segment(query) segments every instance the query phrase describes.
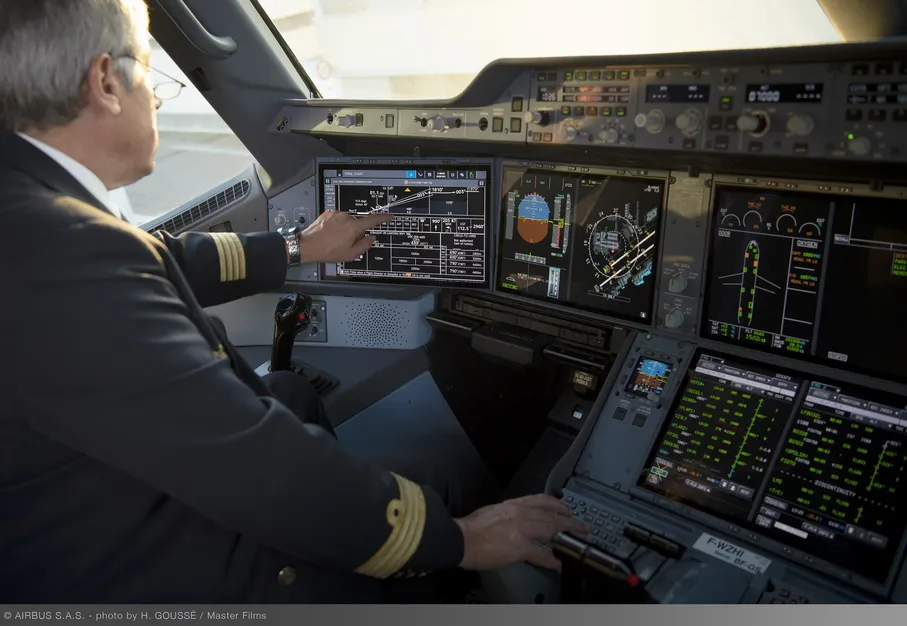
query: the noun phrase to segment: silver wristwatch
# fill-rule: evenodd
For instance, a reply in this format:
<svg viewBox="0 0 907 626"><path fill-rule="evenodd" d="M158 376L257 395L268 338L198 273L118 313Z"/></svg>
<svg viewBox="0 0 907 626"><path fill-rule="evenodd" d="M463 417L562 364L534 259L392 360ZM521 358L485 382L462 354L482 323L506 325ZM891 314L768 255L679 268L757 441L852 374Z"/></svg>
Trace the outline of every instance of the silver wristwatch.
<svg viewBox="0 0 907 626"><path fill-rule="evenodd" d="M301 258L299 240L299 235L302 230L298 227L294 227L289 229L279 229L278 231L283 237L286 244L289 260L288 267L298 266L301 262Z"/></svg>

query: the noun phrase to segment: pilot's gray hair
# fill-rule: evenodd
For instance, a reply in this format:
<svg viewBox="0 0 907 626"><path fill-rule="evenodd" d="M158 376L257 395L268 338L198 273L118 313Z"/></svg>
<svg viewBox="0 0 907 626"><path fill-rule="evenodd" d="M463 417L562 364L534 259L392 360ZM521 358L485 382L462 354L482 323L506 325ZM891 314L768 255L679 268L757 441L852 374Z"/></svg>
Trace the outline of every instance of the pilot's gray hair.
<svg viewBox="0 0 907 626"><path fill-rule="evenodd" d="M84 87L89 68L94 58L106 53L117 59L117 69L123 74L127 88L132 88L134 61L130 58L138 55L137 44L148 39L148 10L144 0L0 0L0 109L0 130L16 131L43 130L68 123L75 119L85 106Z"/></svg>

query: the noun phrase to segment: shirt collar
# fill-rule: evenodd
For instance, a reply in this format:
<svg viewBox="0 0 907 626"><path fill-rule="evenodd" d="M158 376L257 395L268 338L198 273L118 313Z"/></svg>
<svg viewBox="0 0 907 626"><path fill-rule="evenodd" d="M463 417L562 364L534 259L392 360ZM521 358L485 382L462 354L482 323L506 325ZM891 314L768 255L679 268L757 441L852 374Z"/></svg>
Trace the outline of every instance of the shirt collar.
<svg viewBox="0 0 907 626"><path fill-rule="evenodd" d="M22 133L16 133L21 137L52 158L74 178L111 213L116 217L122 218L121 212L117 206L112 200L106 187L99 177L86 167L68 155L34 138Z"/></svg>

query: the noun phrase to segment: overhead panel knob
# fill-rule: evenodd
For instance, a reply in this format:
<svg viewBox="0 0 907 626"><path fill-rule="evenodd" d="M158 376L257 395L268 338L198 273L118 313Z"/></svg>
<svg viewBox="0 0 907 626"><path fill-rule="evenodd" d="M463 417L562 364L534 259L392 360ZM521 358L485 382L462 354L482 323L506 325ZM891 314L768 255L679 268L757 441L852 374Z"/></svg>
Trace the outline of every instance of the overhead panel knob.
<svg viewBox="0 0 907 626"><path fill-rule="evenodd" d="M645 128L649 133L656 134L663 130L665 123L665 116L661 110L656 109L646 113L641 113L636 116L634 120L635 125L640 128Z"/></svg>
<svg viewBox="0 0 907 626"><path fill-rule="evenodd" d="M550 115L548 111L529 111L524 114L523 118L525 123L528 124L532 123L541 126L545 126L549 124L550 120Z"/></svg>
<svg viewBox="0 0 907 626"><path fill-rule="evenodd" d="M604 143L608 144L617 143L619 139L619 134L617 130L613 128L609 128L599 132L597 136Z"/></svg>
<svg viewBox="0 0 907 626"><path fill-rule="evenodd" d="M567 126L564 131L564 140L570 142L576 139L577 134L577 130L572 126Z"/></svg>
<svg viewBox="0 0 907 626"><path fill-rule="evenodd" d="M815 127L814 119L808 115L792 115L788 120L786 126L789 133L798 136L806 136L812 133Z"/></svg>
<svg viewBox="0 0 907 626"><path fill-rule="evenodd" d="M677 116L675 123L676 127L684 134L690 136L697 134L701 130L702 122L702 117L695 109L690 109Z"/></svg>
<svg viewBox="0 0 907 626"><path fill-rule="evenodd" d="M769 128L769 119L767 114L759 112L742 114L737 121L737 127L740 131L749 133L754 136L760 136L766 133Z"/></svg>
<svg viewBox="0 0 907 626"><path fill-rule="evenodd" d="M872 143L867 137L859 136L849 141L848 146L848 150L852 153L858 156L864 156L870 153L872 147Z"/></svg>
<svg viewBox="0 0 907 626"><path fill-rule="evenodd" d="M284 226L287 222L287 217L284 213L280 212L275 215L273 219L276 226L280 227Z"/></svg>
<svg viewBox="0 0 907 626"><path fill-rule="evenodd" d="M429 119L429 126L432 130L439 131L443 131L447 130L449 126L447 120L442 115L437 115Z"/></svg>

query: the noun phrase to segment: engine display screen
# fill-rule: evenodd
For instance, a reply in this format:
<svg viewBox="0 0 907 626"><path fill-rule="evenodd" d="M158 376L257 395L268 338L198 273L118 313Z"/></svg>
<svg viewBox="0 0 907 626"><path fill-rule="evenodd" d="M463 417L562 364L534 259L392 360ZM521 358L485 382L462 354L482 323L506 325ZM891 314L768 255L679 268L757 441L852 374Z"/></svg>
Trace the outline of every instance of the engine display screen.
<svg viewBox="0 0 907 626"><path fill-rule="evenodd" d="M487 162L449 163L418 161L405 164L391 163L361 164L318 162L319 192L321 211L344 211L358 215L390 213L394 218L370 232L378 239L365 255L351 262L325 265L324 278L378 282L417 283L445 286L484 287L490 285L490 259L487 228L491 220L491 164Z"/></svg>
<svg viewBox="0 0 907 626"><path fill-rule="evenodd" d="M902 303L907 301L907 202L895 199L784 192L721 186L717 188L709 266L704 336L760 349L833 364L842 364L859 371L907 379L907 335L893 321L900 318Z"/></svg>
<svg viewBox="0 0 907 626"><path fill-rule="evenodd" d="M700 351L687 373L684 384L641 473L637 485L647 491L725 519L881 583L886 581L907 527L907 399L859 387L798 378L795 374L766 369L757 364Z"/></svg>
<svg viewBox="0 0 907 626"><path fill-rule="evenodd" d="M635 178L504 166L498 288L532 297L636 320L651 319L660 226L666 181L659 178Z"/></svg>

